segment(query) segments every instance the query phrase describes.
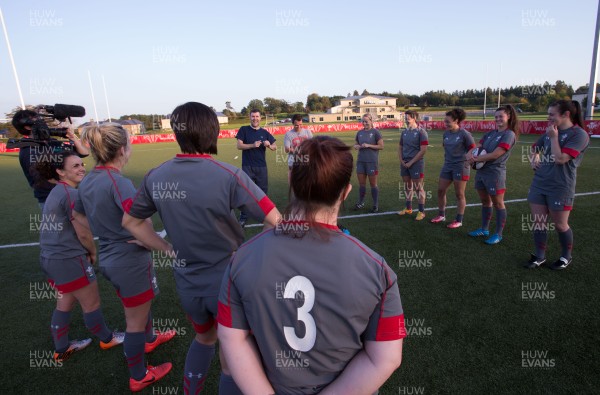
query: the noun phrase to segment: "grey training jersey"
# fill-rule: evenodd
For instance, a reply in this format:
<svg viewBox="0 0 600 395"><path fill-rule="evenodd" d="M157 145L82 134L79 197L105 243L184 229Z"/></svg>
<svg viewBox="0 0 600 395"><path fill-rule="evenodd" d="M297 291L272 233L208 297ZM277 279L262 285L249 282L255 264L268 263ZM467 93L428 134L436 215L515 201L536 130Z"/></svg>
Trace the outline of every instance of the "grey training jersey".
<svg viewBox="0 0 600 395"><path fill-rule="evenodd" d="M443 143L445 154L445 164L457 164L466 161L466 153L471 149L475 147L474 140L471 133L461 128L457 132L445 131L443 135Z"/></svg>
<svg viewBox="0 0 600 395"><path fill-rule="evenodd" d="M488 170L494 170L498 169L502 170L506 170L506 163L516 142L515 133L510 130L501 131L495 130L486 133L480 140L479 143L487 153L491 153L499 147L504 149L505 151L502 155L493 161L487 161L478 172L485 172Z"/></svg>
<svg viewBox="0 0 600 395"><path fill-rule="evenodd" d="M72 211L79 192L64 182L59 182L51 191L46 200L40 224L40 240L41 256L45 258L60 259L72 258L86 254L87 250L81 244L71 222L73 218Z"/></svg>
<svg viewBox="0 0 600 395"><path fill-rule="evenodd" d="M408 128L401 133L400 143L399 143L402 147L402 156L403 160L408 161L412 160L419 152L422 145L428 145L428 134L423 128L409 129Z"/></svg>
<svg viewBox="0 0 600 395"><path fill-rule="evenodd" d="M373 128L367 131L363 129L357 132L355 140L358 145L362 145L364 143L372 145L377 145L378 141L382 139L381 133L377 129ZM357 162L373 162L378 163L378 158L379 150L368 148L362 148L358 150L358 155Z"/></svg>
<svg viewBox="0 0 600 395"><path fill-rule="evenodd" d="M231 165L215 160L209 155L178 154L175 158L164 163L151 171L146 175L128 212L132 216L138 218L147 218L158 211L177 256L173 267L177 282L178 291L185 294L197 296L217 295L224 271L232 255L244 241L244 235L232 209L242 209L257 220L263 221L265 217L275 206L272 202L249 178L243 171Z"/></svg>
<svg viewBox="0 0 600 395"><path fill-rule="evenodd" d="M568 129L559 130L558 137L559 144L562 153L566 153L573 158L563 165L556 164L552 154L550 138L545 135L541 136L533 146L533 150L540 155L540 166L536 171L531 185L547 193L554 193L558 191L562 191L574 193L576 184L576 172L583 159L584 153L589 144L590 139L587 133L581 128L576 125Z"/></svg>
<svg viewBox="0 0 600 395"><path fill-rule="evenodd" d="M301 143L305 140L312 138L313 136L311 131L307 129L301 129L298 133L292 129L287 131L284 137L284 148L291 148L296 150ZM288 165L292 166L294 162L294 155L290 153L288 155Z"/></svg>
<svg viewBox="0 0 600 395"><path fill-rule="evenodd" d="M328 239L320 237L315 230L309 230L303 237L281 234L282 229L301 232L309 228L307 223L295 221L281 224L254 237L244 244L235 255L224 276L219 299L218 321L220 325L251 331L256 340L266 374L277 394L317 393L337 378L354 356L363 349L365 341L389 341L405 338L404 316L395 274L381 257L358 240L328 225L321 225Z"/></svg>
<svg viewBox="0 0 600 395"><path fill-rule="evenodd" d="M111 167L97 166L83 179L78 188L79 192L74 209L87 216L93 234L99 238L99 254L101 258L100 266L128 266L137 261L141 265L148 265L150 254L146 249L135 244L126 242L136 239L121 225L124 212L128 210L136 191L133 182L121 175L120 171Z"/></svg>

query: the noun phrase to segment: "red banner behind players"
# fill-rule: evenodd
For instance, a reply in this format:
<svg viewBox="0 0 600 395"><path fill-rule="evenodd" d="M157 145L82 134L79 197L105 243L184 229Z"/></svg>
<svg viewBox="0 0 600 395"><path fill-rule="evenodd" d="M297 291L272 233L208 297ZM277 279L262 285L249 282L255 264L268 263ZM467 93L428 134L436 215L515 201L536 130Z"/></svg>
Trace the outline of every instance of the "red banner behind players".
<svg viewBox="0 0 600 395"><path fill-rule="evenodd" d="M326 133L350 131L357 131L363 126L359 123L349 123L347 124L321 124L303 125L303 127L312 131L312 133ZM175 142L175 136L172 132L168 134L155 134L137 135L131 136L131 144L142 144L168 142ZM470 132L486 132L495 129L495 121L465 121L460 125ZM547 126L547 121L520 121L522 134L543 134ZM404 126L403 122L388 121L390 122L375 122L374 127L380 129L398 129ZM584 121L589 135L600 135L600 121ZM443 130L445 127L443 121L426 121L419 124L428 130ZM271 134L276 135L285 134L292 126L266 127ZM237 129L220 130L219 138L234 138L237 133ZM5 143L0 143L0 152L18 152L18 149L7 149Z"/></svg>

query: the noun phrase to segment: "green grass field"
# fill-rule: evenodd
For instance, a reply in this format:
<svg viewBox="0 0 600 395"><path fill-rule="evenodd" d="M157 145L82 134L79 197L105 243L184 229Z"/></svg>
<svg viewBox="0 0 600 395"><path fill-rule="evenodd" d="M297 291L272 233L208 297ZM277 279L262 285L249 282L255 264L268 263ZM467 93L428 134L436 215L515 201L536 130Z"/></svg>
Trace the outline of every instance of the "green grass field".
<svg viewBox="0 0 600 395"><path fill-rule="evenodd" d="M394 214L403 205L396 152L399 130L383 130L385 148L380 157L380 215L340 219L353 234L382 255L397 273L409 336L405 339L402 365L381 389L380 394L454 393L465 394L596 394L600 385L598 366L600 358L599 279L600 275L598 233L594 218L600 218L599 195L577 196L570 222L575 234L574 263L564 272L554 272L545 268L529 271L520 267L532 249L532 237L527 229L529 212L527 202L507 203L508 216L504 240L497 246L488 246L467 236L467 232L479 226L480 207L467 207L463 228L452 230L424 221L419 222ZM49 356L53 346L48 326L55 303L38 263L39 248L35 246L0 249L3 295L0 304L3 345L0 392L4 394L31 393L60 394L109 394L128 393L128 373L121 349L101 351L97 342L60 366L53 365ZM161 346L147 358L150 363L173 362L174 369L164 380L146 390L145 394L183 394L182 375L185 356L194 332L180 309L170 268L158 268L161 293L152 307L157 329L175 328L179 334L172 342ZM3 218L0 234L0 245L37 242L38 235L30 230L32 218L40 212L19 167L16 154L0 154L0 175L5 187L0 190ZM138 185L147 170L174 156L176 144L135 145L130 162L123 172ZM526 198L533 172L522 159L521 149L533 141L533 136L522 136L509 160L506 201ZM440 131L432 131L427 155L425 184L428 209L436 206L437 177L443 160ZM578 174L577 193L600 191L600 141L593 139ZM287 203L287 165L281 151L267 153L270 181L270 195L281 211ZM122 307L109 283L99 276L104 315L109 325L122 330L125 326ZM235 149L234 140L221 140L217 159L241 166L241 153ZM89 337L77 307L72 316L70 338ZM215 359L204 393L217 394L218 363ZM557 237L554 232L549 239L548 259L552 261L559 257ZM354 189L341 216L358 214L348 209L354 205L358 188L354 179ZM471 180L467 188L467 203L478 203ZM355 133L334 134L350 145ZM425 264L407 265L404 259L417 256ZM246 229L247 237L259 232L258 226ZM456 204L451 189L447 204ZM453 218L456 210L448 208L447 217ZM162 229L160 221L155 218L155 229ZM433 217L436 211L427 211L427 220ZM92 159L86 159L87 168L93 167ZM367 209L372 200L367 192Z"/></svg>

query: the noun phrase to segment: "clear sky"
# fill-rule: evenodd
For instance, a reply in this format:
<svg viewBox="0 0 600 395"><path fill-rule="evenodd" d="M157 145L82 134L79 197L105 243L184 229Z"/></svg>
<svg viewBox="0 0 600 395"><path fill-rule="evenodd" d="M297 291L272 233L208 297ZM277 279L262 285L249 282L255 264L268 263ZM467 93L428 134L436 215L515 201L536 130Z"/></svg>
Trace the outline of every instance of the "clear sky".
<svg viewBox="0 0 600 395"><path fill-rule="evenodd" d="M86 119L95 117L88 76L90 71L100 119L108 116L102 83L104 75L111 117L135 113L169 114L176 105L189 101L200 101L221 111L228 100L238 112L252 99L269 97L306 102L306 96L313 92L323 95L345 95L354 91L421 93L430 90L482 89L487 79L491 87L552 82L561 79L576 88L589 81L598 0L510 0L402 1L398 0L360 1L224 1L52 0L46 1L0 0L26 104L77 104L86 107ZM0 117L20 103L3 33L0 48Z"/></svg>

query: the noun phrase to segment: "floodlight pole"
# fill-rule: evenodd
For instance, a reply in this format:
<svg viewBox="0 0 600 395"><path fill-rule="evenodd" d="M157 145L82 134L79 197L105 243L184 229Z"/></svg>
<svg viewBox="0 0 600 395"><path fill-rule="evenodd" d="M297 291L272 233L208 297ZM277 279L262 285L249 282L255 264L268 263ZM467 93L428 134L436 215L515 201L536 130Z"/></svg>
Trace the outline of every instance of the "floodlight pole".
<svg viewBox="0 0 600 395"><path fill-rule="evenodd" d="M500 84L499 82L498 93L498 104L497 108L501 107L500 106L501 100L501 89ZM501 76L503 66L501 61L500 66L500 78Z"/></svg>
<svg viewBox="0 0 600 395"><path fill-rule="evenodd" d="M88 69L88 76L90 87L92 98L94 109L96 120L96 125L99 126L100 124L100 122L98 118L98 114L96 104L93 87L91 77L90 71Z"/></svg>
<svg viewBox="0 0 600 395"><path fill-rule="evenodd" d="M484 97L483 116L484 121L486 118L486 112L487 96L487 92L488 74L488 66L486 63L486 75L484 91Z"/></svg>
<svg viewBox="0 0 600 395"><path fill-rule="evenodd" d="M596 88L598 60L598 48L600 33L600 4L598 5L597 16L595 33L594 40L594 47L593 52L591 72L589 85L588 90L588 97L586 109L586 119L591 120L593 116L594 107L596 95Z"/></svg>
<svg viewBox="0 0 600 395"><path fill-rule="evenodd" d="M107 108L109 122L112 122L110 110L109 105L106 88L105 82L104 75L102 75L102 81L104 90L104 94Z"/></svg>
<svg viewBox="0 0 600 395"><path fill-rule="evenodd" d="M1 7L0 9L0 19L5 37L9 54L10 59L17 88L20 100L22 109L25 110L26 108L23 97L22 92L14 59L6 27Z"/></svg>

